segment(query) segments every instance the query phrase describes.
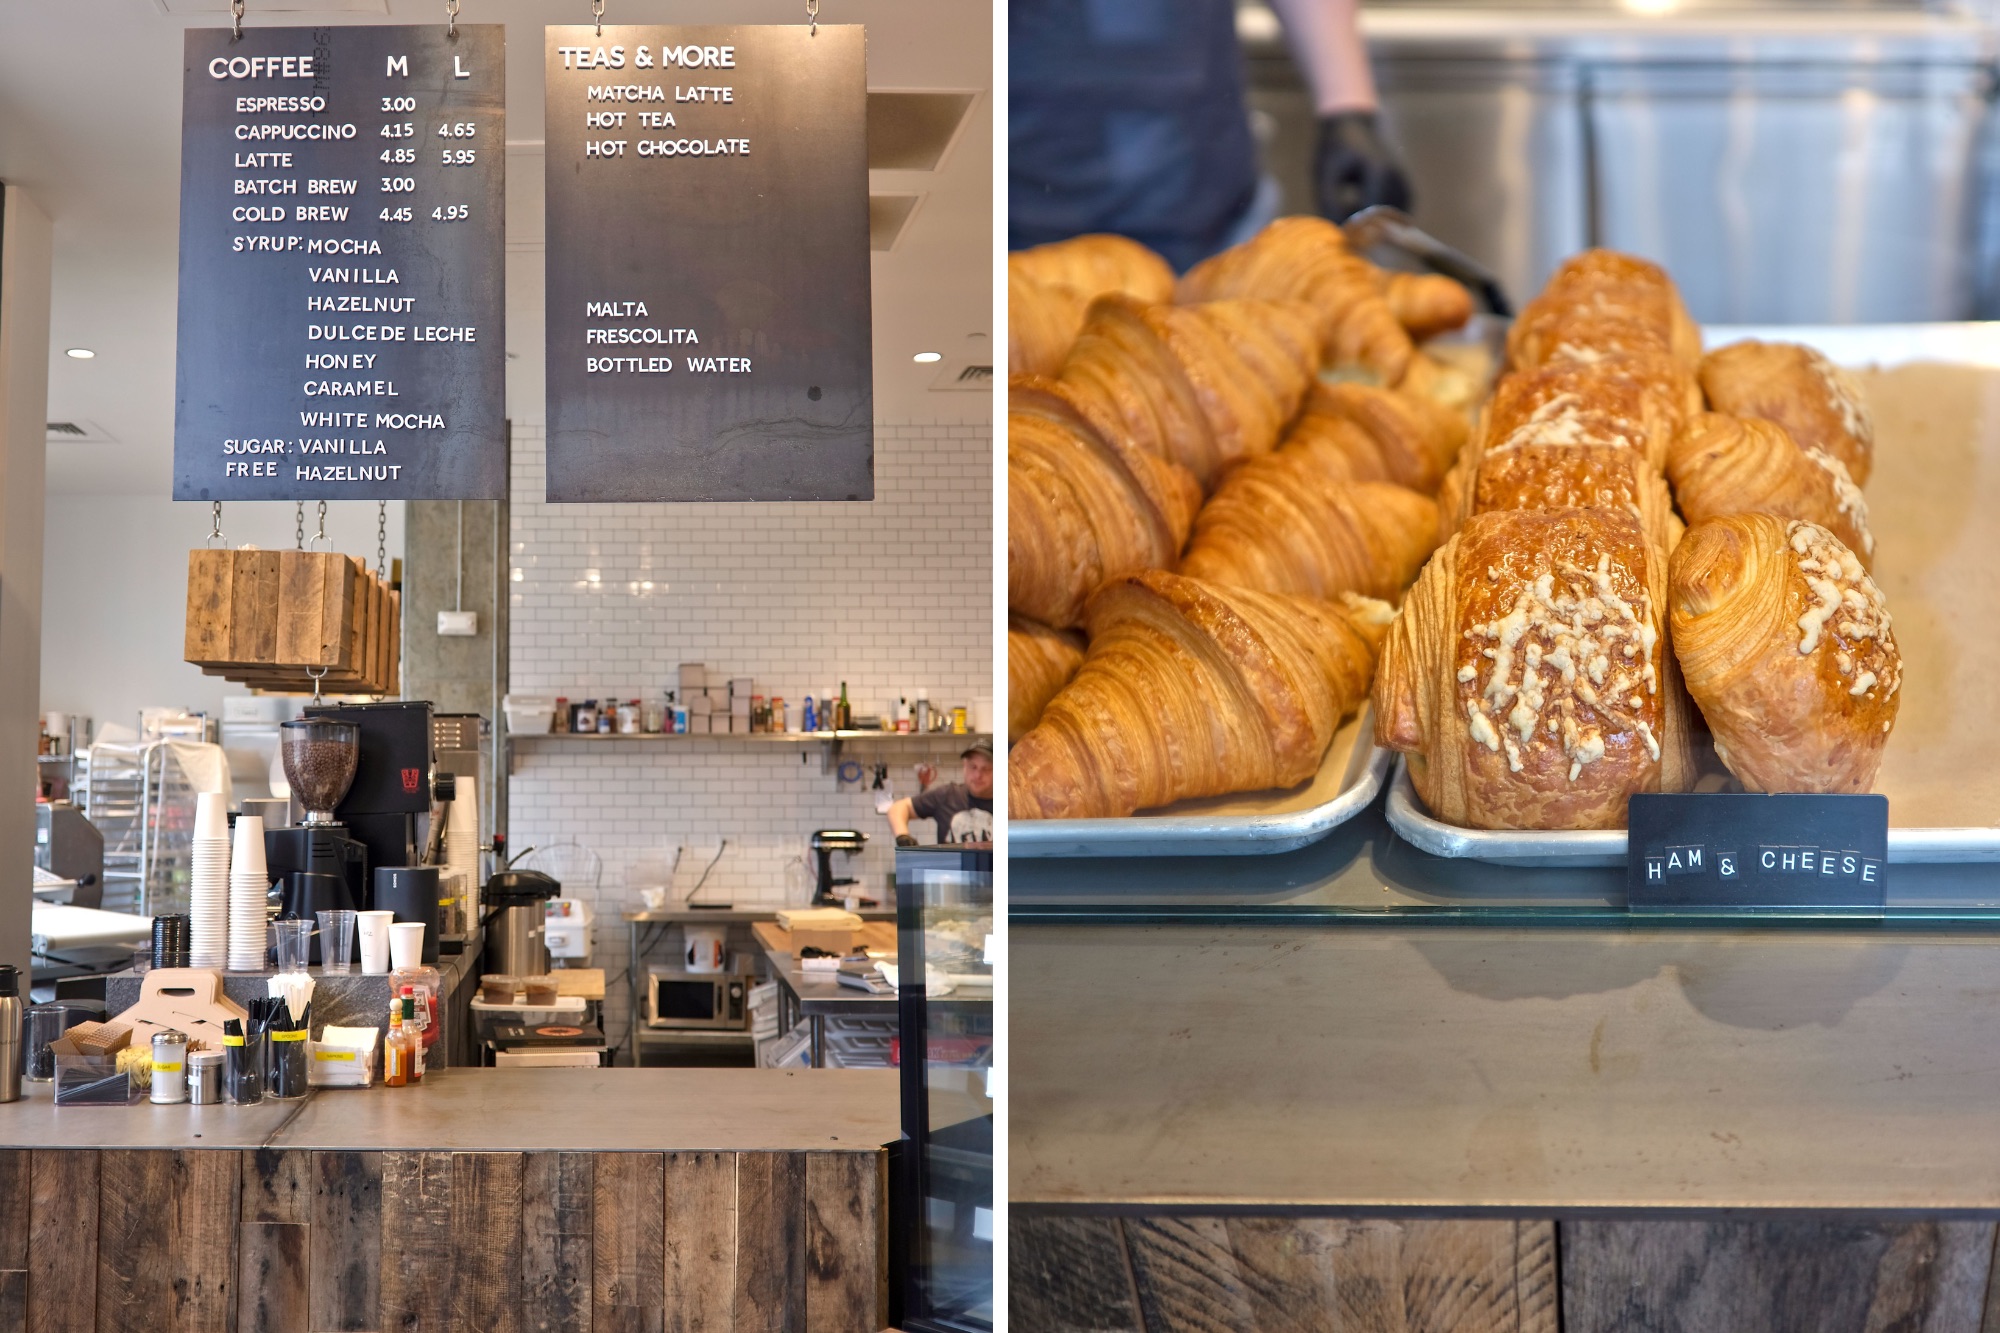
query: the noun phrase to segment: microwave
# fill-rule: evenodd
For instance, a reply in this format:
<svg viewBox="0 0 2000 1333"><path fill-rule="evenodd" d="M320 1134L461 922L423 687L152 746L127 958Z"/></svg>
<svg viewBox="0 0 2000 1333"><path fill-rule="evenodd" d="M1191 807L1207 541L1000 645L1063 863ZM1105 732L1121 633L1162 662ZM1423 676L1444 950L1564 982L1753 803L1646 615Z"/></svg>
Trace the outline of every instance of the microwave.
<svg viewBox="0 0 2000 1333"><path fill-rule="evenodd" d="M655 1029L744 1030L749 1029L748 979L740 973L698 973L674 968L649 967L645 1024Z"/></svg>

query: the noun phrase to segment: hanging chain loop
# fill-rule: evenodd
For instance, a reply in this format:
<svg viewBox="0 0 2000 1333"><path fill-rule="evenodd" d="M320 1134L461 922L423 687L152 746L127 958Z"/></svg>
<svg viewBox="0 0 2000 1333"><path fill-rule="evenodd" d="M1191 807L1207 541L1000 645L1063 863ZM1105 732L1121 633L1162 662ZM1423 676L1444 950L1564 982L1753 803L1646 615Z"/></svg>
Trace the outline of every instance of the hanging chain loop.
<svg viewBox="0 0 2000 1333"><path fill-rule="evenodd" d="M460 10L460 0L447 0L445 5L448 21L448 37L455 40L455 27L456 19Z"/></svg>
<svg viewBox="0 0 2000 1333"><path fill-rule="evenodd" d="M602 34L602 22L605 6L605 0L592 0L592 13L596 22L596 35L601 38Z"/></svg>
<svg viewBox="0 0 2000 1333"><path fill-rule="evenodd" d="M303 501L297 501L295 505L295 549L303 551L305 547L304 526L304 508Z"/></svg>
<svg viewBox="0 0 2000 1333"><path fill-rule="evenodd" d="M211 548L219 544L226 546L226 540L222 531L221 521L222 513L222 502L218 500L212 503L212 529L205 544Z"/></svg>
<svg viewBox="0 0 2000 1333"><path fill-rule="evenodd" d="M326 531L327 502L323 500L317 503L317 530L311 545L316 548L322 542L326 543L326 550L331 551L332 545Z"/></svg>
<svg viewBox="0 0 2000 1333"><path fill-rule="evenodd" d="M386 500L378 501L377 557L374 571L378 580L385 580L386 556Z"/></svg>
<svg viewBox="0 0 2000 1333"><path fill-rule="evenodd" d="M809 20L809 37L816 37L817 17L819 6L819 0L806 0L806 10Z"/></svg>
<svg viewBox="0 0 2000 1333"><path fill-rule="evenodd" d="M245 9L243 0L230 0L229 6L232 18L232 42L241 40L243 33L242 25Z"/></svg>
<svg viewBox="0 0 2000 1333"><path fill-rule="evenodd" d="M313 704L318 705L322 700L322 688L321 683L330 670L324 667L319 668L307 667L305 672L313 682Z"/></svg>

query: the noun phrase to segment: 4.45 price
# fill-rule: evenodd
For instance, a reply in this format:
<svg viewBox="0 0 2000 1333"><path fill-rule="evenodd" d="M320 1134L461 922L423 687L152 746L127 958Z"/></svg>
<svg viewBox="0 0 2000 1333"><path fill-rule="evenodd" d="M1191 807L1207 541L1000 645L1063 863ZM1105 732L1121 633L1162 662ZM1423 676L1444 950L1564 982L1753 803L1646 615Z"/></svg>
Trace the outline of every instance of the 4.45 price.
<svg viewBox="0 0 2000 1333"><path fill-rule="evenodd" d="M440 124L438 130L438 137L453 138L471 138L476 136L476 122L450 122Z"/></svg>
<svg viewBox="0 0 2000 1333"><path fill-rule="evenodd" d="M405 223L412 220L413 213L411 207L386 207L381 209L378 216L378 221L392 223Z"/></svg>
<svg viewBox="0 0 2000 1333"><path fill-rule="evenodd" d="M447 205L434 208L431 216L433 220L451 222L469 219L470 213L469 205Z"/></svg>
<svg viewBox="0 0 2000 1333"><path fill-rule="evenodd" d="M441 153L441 161L444 166L472 165L475 161L475 149L443 149Z"/></svg>

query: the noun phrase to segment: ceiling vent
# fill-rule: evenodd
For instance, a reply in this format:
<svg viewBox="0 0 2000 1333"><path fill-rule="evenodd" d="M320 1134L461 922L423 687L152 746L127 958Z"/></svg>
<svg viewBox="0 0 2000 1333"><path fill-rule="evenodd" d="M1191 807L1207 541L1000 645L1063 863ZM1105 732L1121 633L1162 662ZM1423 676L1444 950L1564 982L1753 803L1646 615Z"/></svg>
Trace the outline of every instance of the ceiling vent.
<svg viewBox="0 0 2000 1333"><path fill-rule="evenodd" d="M994 371L991 364L966 363L962 361L955 364L948 362L943 364L929 387L932 392L967 392L990 391Z"/></svg>
<svg viewBox="0 0 2000 1333"><path fill-rule="evenodd" d="M61 443L103 444L116 442L112 436L101 427L86 420L54 421L46 423L46 441L52 444Z"/></svg>
<svg viewBox="0 0 2000 1333"><path fill-rule="evenodd" d="M977 93L966 91L930 92L898 91L869 92L867 100L868 167L872 170L934 171L940 167L965 122Z"/></svg>

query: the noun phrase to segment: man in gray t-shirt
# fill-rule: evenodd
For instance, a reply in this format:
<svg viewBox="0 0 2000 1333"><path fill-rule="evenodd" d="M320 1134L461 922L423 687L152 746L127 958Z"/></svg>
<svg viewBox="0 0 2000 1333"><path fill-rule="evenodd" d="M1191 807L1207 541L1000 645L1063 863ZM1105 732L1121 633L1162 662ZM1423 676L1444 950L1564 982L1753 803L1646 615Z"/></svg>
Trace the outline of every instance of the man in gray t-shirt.
<svg viewBox="0 0 2000 1333"><path fill-rule="evenodd" d="M962 753L964 781L935 785L913 798L902 798L893 803L885 813L899 846L918 846L908 827L912 818L930 818L936 823L939 844L990 843L993 837L993 761L991 741L979 740Z"/></svg>

